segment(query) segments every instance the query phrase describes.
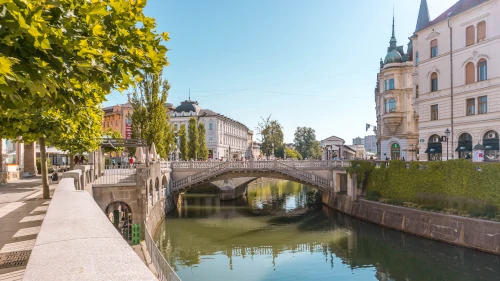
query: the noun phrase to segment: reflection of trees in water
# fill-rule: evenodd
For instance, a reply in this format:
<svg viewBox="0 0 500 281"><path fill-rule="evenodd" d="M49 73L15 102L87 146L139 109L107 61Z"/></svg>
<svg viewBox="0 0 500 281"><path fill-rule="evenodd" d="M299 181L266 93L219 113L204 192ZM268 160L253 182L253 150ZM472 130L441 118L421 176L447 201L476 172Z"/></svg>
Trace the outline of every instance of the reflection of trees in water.
<svg viewBox="0 0 500 281"><path fill-rule="evenodd" d="M307 206L307 190L293 184L284 183L275 187L248 188L248 203L244 201L216 202L218 198L207 201L203 199L194 199L190 204L200 203L202 213L193 213L185 219L173 219L169 220L158 240L160 248L176 271L180 267L195 267L202 262L201 257L222 254L229 258L228 265L231 269L233 257L245 258L259 255L272 256L271 263L278 256L295 252L322 252L330 267L334 267L334 257L338 257L345 264L349 265L352 269L370 267L377 268L376 278L381 281L398 280L407 281L432 280L447 281L497 280L500 273L500 257L486 254L425 239L384 228L358 220L324 207L323 212L302 208L286 211L287 199L294 200L296 206ZM271 201L262 204L257 212L252 207L260 198ZM273 204L273 198L282 200ZM264 213L274 216L255 215ZM211 206L204 206L210 202Z"/></svg>

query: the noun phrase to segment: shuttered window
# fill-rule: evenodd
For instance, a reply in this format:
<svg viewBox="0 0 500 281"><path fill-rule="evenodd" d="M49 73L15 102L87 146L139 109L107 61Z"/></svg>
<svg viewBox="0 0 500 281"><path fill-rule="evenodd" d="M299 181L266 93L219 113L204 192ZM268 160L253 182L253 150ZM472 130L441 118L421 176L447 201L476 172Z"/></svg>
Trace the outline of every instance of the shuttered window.
<svg viewBox="0 0 500 281"><path fill-rule="evenodd" d="M466 46L469 46L474 44L475 40L475 27L472 25L466 28Z"/></svg>
<svg viewBox="0 0 500 281"><path fill-rule="evenodd" d="M484 21L480 22L479 22L477 26L477 41L479 42L485 39L486 37L486 22Z"/></svg>
<svg viewBox="0 0 500 281"><path fill-rule="evenodd" d="M438 54L438 44L437 39L433 39L435 40L432 40L430 44L431 50L431 58L433 58L437 56Z"/></svg>
<svg viewBox="0 0 500 281"><path fill-rule="evenodd" d="M437 73L433 72L435 73L432 73L431 78L431 91L438 91L438 78Z"/></svg>
<svg viewBox="0 0 500 281"><path fill-rule="evenodd" d="M474 64L472 62L468 62L466 66L466 84L470 84L475 82L475 71Z"/></svg>

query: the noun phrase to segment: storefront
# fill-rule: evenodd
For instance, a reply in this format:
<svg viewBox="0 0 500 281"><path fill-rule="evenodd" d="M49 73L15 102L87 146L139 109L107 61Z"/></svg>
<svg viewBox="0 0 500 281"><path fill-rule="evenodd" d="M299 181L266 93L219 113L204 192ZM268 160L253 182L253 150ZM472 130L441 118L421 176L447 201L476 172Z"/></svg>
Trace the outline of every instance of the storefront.
<svg viewBox="0 0 500 281"><path fill-rule="evenodd" d="M497 132L493 131L489 131L484 135L483 139L484 153L484 161L499 161L500 159L499 146L499 136Z"/></svg>
<svg viewBox="0 0 500 281"><path fill-rule="evenodd" d="M401 149L399 144L397 143L393 143L391 146L391 160L399 160L401 156Z"/></svg>
<svg viewBox="0 0 500 281"><path fill-rule="evenodd" d="M471 135L467 133L463 133L460 137L458 143L458 145L455 151L457 151L459 155L459 158L471 160L472 158L472 137Z"/></svg>
<svg viewBox="0 0 500 281"><path fill-rule="evenodd" d="M428 147L427 148L425 152L426 154L427 152L428 156L429 161L438 161L442 160L442 147L441 138L437 135L432 135L429 139Z"/></svg>

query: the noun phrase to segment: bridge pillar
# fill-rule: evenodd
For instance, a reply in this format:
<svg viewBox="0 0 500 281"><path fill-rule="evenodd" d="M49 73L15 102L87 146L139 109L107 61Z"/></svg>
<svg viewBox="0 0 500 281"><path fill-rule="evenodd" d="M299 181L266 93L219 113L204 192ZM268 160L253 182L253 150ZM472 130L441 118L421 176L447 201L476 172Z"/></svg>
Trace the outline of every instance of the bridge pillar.
<svg viewBox="0 0 500 281"><path fill-rule="evenodd" d="M352 174L352 176L347 175L347 195L351 197L353 201L357 200L357 176L356 174Z"/></svg>

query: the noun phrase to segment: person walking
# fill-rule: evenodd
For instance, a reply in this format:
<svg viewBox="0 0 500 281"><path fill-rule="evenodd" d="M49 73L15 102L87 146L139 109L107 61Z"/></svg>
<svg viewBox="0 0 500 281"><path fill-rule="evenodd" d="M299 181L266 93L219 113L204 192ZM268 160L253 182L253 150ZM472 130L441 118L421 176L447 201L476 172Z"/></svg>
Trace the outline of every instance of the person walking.
<svg viewBox="0 0 500 281"><path fill-rule="evenodd" d="M129 163L130 169L133 169L133 158L131 157L129 157Z"/></svg>
<svg viewBox="0 0 500 281"><path fill-rule="evenodd" d="M114 169L115 166L115 158L112 159L112 165Z"/></svg>

